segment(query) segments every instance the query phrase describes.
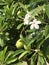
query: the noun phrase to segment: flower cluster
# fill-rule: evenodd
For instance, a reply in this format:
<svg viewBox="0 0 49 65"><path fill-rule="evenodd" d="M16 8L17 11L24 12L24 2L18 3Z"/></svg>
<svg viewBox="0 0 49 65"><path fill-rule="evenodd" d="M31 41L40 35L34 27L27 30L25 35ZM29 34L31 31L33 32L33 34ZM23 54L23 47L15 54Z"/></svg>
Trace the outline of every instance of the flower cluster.
<svg viewBox="0 0 49 65"><path fill-rule="evenodd" d="M28 13L25 15L24 21L24 25L28 25L29 23L29 19L31 16L30 12L26 12Z"/></svg>
<svg viewBox="0 0 49 65"><path fill-rule="evenodd" d="M24 25L30 25L30 29L39 29L39 24L41 24L41 21L39 21L36 19L32 20L34 21L29 21L29 19L31 16L30 12L28 12L25 16L24 21Z"/></svg>

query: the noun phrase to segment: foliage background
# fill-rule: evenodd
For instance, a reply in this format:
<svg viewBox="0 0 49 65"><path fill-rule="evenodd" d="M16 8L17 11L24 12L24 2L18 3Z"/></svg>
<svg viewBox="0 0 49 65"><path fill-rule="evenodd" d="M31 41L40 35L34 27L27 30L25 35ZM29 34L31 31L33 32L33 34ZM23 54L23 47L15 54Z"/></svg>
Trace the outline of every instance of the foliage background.
<svg viewBox="0 0 49 65"><path fill-rule="evenodd" d="M24 62L21 61L25 61L29 64L27 65L46 65L46 59L48 63L49 61L49 1L47 0L0 0L0 65L17 65L17 64L19 65ZM32 17L30 18L34 19L35 18L41 21L43 23L40 25L40 29L38 30L30 30L29 26L25 26L23 23L23 21L25 17L25 16L27 13L27 11L30 11L32 13ZM27 48L26 50L25 48L17 49L17 47L15 45L17 40L21 38L24 46L24 44L25 44ZM36 34L31 36L32 32L33 33L35 32Z"/></svg>

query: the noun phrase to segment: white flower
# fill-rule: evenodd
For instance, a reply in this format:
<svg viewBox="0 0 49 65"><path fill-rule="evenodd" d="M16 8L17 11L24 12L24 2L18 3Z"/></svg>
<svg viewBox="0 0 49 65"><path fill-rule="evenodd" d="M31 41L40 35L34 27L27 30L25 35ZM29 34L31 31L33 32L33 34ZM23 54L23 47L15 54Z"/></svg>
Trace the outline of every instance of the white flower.
<svg viewBox="0 0 49 65"><path fill-rule="evenodd" d="M30 12L26 12L28 13L25 15L24 21L24 25L28 25L29 23L29 19L31 16Z"/></svg>
<svg viewBox="0 0 49 65"><path fill-rule="evenodd" d="M41 24L41 21L37 21L37 19L34 19L33 21L28 24L32 24L30 25L30 29L39 29L39 24Z"/></svg>
<svg viewBox="0 0 49 65"><path fill-rule="evenodd" d="M29 20L25 19L24 20L24 25L28 25L29 24Z"/></svg>
<svg viewBox="0 0 49 65"><path fill-rule="evenodd" d="M29 19L30 17L30 12L27 12L26 16L25 14L25 19Z"/></svg>

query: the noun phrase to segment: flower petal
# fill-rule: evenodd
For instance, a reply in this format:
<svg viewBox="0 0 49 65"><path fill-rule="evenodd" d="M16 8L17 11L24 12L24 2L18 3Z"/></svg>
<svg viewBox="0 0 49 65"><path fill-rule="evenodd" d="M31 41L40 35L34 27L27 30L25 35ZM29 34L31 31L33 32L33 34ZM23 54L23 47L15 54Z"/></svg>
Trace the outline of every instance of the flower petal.
<svg viewBox="0 0 49 65"><path fill-rule="evenodd" d="M38 19L34 19L33 22L36 22L37 20Z"/></svg>
<svg viewBox="0 0 49 65"><path fill-rule="evenodd" d="M29 23L29 24L33 24L33 21L32 21L30 22Z"/></svg>
<svg viewBox="0 0 49 65"><path fill-rule="evenodd" d="M24 25L28 25L29 21L26 19L24 19Z"/></svg>
<svg viewBox="0 0 49 65"><path fill-rule="evenodd" d="M36 24L41 24L41 21L36 21Z"/></svg>
<svg viewBox="0 0 49 65"><path fill-rule="evenodd" d="M34 25L32 25L34 24L30 25L30 29L34 29Z"/></svg>
<svg viewBox="0 0 49 65"><path fill-rule="evenodd" d="M39 29L39 25L35 24L34 28L35 26L35 29Z"/></svg>
<svg viewBox="0 0 49 65"><path fill-rule="evenodd" d="M29 11L25 16L26 19L29 19L31 14L30 13Z"/></svg>

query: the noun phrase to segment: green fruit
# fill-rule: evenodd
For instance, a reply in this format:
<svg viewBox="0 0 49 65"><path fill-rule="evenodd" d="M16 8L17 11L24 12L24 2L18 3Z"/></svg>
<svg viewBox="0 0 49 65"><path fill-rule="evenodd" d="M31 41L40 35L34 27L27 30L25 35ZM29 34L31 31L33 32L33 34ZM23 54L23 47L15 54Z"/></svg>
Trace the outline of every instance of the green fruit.
<svg viewBox="0 0 49 65"><path fill-rule="evenodd" d="M19 48L23 48L23 44L20 38L16 43L16 46L19 50Z"/></svg>

